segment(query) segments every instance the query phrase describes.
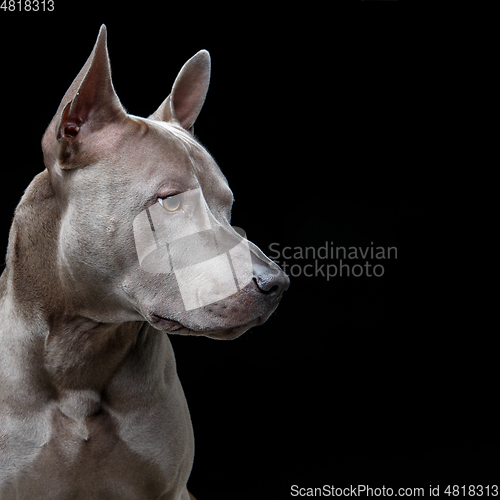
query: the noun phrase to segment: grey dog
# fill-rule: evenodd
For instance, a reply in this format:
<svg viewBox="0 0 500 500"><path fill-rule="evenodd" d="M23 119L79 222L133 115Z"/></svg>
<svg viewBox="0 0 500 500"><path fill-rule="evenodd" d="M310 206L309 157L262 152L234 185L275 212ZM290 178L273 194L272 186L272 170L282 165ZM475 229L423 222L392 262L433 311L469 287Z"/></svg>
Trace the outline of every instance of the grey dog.
<svg viewBox="0 0 500 500"><path fill-rule="evenodd" d="M168 97L148 119L127 114L113 89L106 42L106 29L103 25L90 57L66 93L42 140L45 169L33 179L16 209L7 249L6 268L0 279L0 500L141 499L188 500L193 497L186 488L194 457L194 437L188 408L178 376L168 333L231 339L268 320L289 284L286 274L230 224L233 194L215 161L193 136L193 126L205 100L210 76L210 58L207 51L200 51L183 66Z"/></svg>

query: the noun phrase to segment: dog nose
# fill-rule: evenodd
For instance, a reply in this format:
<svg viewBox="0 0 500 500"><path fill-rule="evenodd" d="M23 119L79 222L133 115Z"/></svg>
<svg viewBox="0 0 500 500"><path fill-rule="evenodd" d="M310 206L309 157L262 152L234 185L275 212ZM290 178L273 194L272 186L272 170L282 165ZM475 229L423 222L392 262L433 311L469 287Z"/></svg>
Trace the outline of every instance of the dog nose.
<svg viewBox="0 0 500 500"><path fill-rule="evenodd" d="M290 281L287 275L279 267L273 268L259 264L253 263L253 279L260 291L267 295L278 297L289 287Z"/></svg>

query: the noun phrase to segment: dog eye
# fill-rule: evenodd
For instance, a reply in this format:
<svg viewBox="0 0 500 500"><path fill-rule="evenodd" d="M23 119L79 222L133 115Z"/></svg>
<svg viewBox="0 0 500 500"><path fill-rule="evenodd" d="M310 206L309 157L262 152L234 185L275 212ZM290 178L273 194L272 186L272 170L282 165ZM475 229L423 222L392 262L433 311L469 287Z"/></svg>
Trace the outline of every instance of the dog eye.
<svg viewBox="0 0 500 500"><path fill-rule="evenodd" d="M175 211L179 209L181 205L181 200L180 195L172 195L174 196L169 196L165 198L159 198L159 201L162 206L167 210L171 212Z"/></svg>

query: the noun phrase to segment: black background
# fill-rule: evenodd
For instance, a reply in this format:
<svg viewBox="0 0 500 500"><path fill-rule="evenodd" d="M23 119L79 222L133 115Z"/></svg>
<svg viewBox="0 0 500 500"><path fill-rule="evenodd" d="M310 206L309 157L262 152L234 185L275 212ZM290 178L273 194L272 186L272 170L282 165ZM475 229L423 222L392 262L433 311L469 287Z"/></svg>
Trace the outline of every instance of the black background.
<svg viewBox="0 0 500 500"><path fill-rule="evenodd" d="M193 5L182 10L133 4L66 3L56 0L55 13L0 13L3 185L1 248L5 249L13 210L31 178L43 168L40 140L64 93L90 53L101 23L106 23L114 86L123 104L132 115L147 116L165 99L182 64L202 47L212 55L212 80L207 100L195 128L197 136L218 162L235 195L232 223L245 229L249 238L268 254L270 244L319 248L329 241L338 246L397 246L397 259L385 260L383 277L294 277L275 315L264 325L231 342L172 336L179 372L190 407L196 438L196 456L189 487L200 500L290 498L290 487L362 484L390 487L494 483L498 475L498 416L493 332L469 318L460 271L468 266L454 257L455 243L445 242L450 213L443 176L443 135L437 124L443 89L437 76L444 48L428 40L433 29L428 18L421 22L397 3L354 3L318 11L282 10L256 5L239 9L205 10Z"/></svg>

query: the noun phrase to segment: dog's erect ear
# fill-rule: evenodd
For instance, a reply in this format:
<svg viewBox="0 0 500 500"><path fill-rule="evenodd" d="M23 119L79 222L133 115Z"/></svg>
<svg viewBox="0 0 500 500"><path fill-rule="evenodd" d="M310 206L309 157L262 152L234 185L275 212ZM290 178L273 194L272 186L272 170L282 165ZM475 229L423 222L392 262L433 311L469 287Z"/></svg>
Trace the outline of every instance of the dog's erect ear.
<svg viewBox="0 0 500 500"><path fill-rule="evenodd" d="M111 78L111 73L106 40L106 27L102 24L96 43L90 56L78 75L75 79L63 98L57 112L45 133L42 143L45 156L56 156L75 142L84 142L84 137L87 132L97 130L109 123L126 114L114 90ZM68 165L62 168L70 168Z"/></svg>
<svg viewBox="0 0 500 500"><path fill-rule="evenodd" d="M174 83L171 93L156 111L148 118L163 121L178 121L184 129L191 130L202 108L208 89L210 77L210 56L207 50L201 50L185 63L178 75Z"/></svg>
<svg viewBox="0 0 500 500"><path fill-rule="evenodd" d="M57 139L72 139L78 134L82 125L89 123L94 128L99 128L104 124L108 123L124 112L124 111L114 90L111 78L111 73L106 40L106 27L102 25L94 48L86 63L63 98L63 111L60 115L57 131Z"/></svg>

